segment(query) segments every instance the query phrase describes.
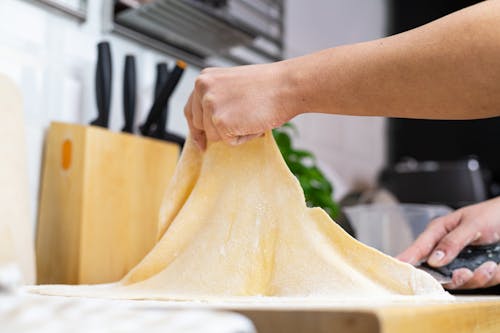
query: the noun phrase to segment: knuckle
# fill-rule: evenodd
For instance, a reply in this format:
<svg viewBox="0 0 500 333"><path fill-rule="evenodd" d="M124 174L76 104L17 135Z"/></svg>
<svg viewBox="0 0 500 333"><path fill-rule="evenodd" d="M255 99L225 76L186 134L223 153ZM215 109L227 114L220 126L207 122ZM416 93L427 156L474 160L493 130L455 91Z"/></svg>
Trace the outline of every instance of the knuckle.
<svg viewBox="0 0 500 333"><path fill-rule="evenodd" d="M220 128L225 128L227 124L227 116L224 115L224 113L218 112L214 112L212 115L211 120L215 127Z"/></svg>
<svg viewBox="0 0 500 333"><path fill-rule="evenodd" d="M424 253L426 252L424 248L420 242L416 242L407 250L411 256L420 258L421 257L426 254Z"/></svg>
<svg viewBox="0 0 500 333"><path fill-rule="evenodd" d="M460 241L458 239L448 236L444 238L443 238L440 243L440 247L447 249L449 251L459 251L461 247Z"/></svg>
<svg viewBox="0 0 500 333"><path fill-rule="evenodd" d="M211 94L207 94L203 97L202 101L202 105L203 109L208 111L212 111L214 110L216 106L216 102L215 97Z"/></svg>
<svg viewBox="0 0 500 333"><path fill-rule="evenodd" d="M208 90L210 85L210 80L207 74L200 74L195 80L195 89L203 93L204 92Z"/></svg>
<svg viewBox="0 0 500 333"><path fill-rule="evenodd" d="M226 113L222 113L218 112L212 115L211 119L213 124L215 128L217 128L218 132L223 140L227 140L234 137L233 131L231 130L230 125L230 120Z"/></svg>

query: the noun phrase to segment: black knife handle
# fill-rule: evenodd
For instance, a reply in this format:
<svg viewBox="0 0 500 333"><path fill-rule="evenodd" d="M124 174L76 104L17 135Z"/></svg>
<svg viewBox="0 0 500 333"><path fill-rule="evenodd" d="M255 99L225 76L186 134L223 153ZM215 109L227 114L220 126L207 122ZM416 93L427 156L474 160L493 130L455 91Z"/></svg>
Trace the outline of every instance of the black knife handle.
<svg viewBox="0 0 500 333"><path fill-rule="evenodd" d="M185 138L181 136L174 134L175 133L164 132L162 137L160 139L164 140L165 141L176 143L180 146L181 150L184 146L185 142Z"/></svg>
<svg viewBox="0 0 500 333"><path fill-rule="evenodd" d="M96 100L98 112L98 116L95 120L91 122L91 125L106 127L108 126L111 96L112 76L112 65L110 45L109 42L102 42L97 45L98 53L98 58L97 62L95 80L96 96Z"/></svg>
<svg viewBox="0 0 500 333"><path fill-rule="evenodd" d="M128 133L133 133L134 118L135 114L136 98L136 66L135 57L132 55L127 55L125 59L124 75L123 98L124 115L125 123L122 131Z"/></svg>
<svg viewBox="0 0 500 333"><path fill-rule="evenodd" d="M466 268L473 271L485 262L490 261L500 263L500 243L493 243L495 244L472 246L467 246L459 253L457 257L448 264L441 267L433 267L424 262L422 265L439 273L447 277L451 277L454 270L461 268Z"/></svg>
<svg viewBox="0 0 500 333"><path fill-rule="evenodd" d="M160 113L160 117L157 122L153 123L149 130L149 135L153 137L161 139L166 129L165 128L167 120L168 112L168 100L166 104ZM159 63L157 66L157 74L155 86L155 101L160 95L162 89L168 81L169 77L168 67L166 63Z"/></svg>
<svg viewBox="0 0 500 333"><path fill-rule="evenodd" d="M158 63L156 67L156 77L154 95L154 99L157 99L161 92L161 90L167 81L168 79L168 67L166 63L162 62L163 63Z"/></svg>
<svg viewBox="0 0 500 333"><path fill-rule="evenodd" d="M166 124L160 124L161 113L162 113L167 105L169 99L177 85L183 73L186 66L185 63L178 61L176 65L169 75L167 81L161 90L159 95L156 99L149 113L145 123L140 127L141 133L146 136L151 135L154 125L166 127ZM165 119L167 117L165 114Z"/></svg>

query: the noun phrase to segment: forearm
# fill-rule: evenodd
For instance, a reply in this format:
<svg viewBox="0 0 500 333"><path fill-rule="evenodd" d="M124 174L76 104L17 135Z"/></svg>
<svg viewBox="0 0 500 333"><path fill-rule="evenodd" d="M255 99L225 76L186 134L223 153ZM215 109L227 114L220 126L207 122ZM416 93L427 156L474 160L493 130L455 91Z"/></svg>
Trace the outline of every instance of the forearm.
<svg viewBox="0 0 500 333"><path fill-rule="evenodd" d="M500 0L491 0L458 12L419 28L394 36L364 43L339 47L279 63L286 77L285 95L292 113L315 112L352 115L439 119L467 119L491 117L500 115Z"/></svg>

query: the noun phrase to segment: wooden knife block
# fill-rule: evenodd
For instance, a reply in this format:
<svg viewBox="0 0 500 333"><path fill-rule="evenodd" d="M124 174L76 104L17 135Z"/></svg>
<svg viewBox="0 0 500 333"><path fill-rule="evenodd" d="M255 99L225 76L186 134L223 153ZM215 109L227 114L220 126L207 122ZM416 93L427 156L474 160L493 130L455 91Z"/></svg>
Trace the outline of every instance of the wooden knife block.
<svg viewBox="0 0 500 333"><path fill-rule="evenodd" d="M88 284L112 282L120 279L143 258L156 243L159 209L165 189L174 171L179 155L179 147L175 144L127 134L113 132L97 127L52 122L46 138L41 185L36 246L38 284Z"/></svg>

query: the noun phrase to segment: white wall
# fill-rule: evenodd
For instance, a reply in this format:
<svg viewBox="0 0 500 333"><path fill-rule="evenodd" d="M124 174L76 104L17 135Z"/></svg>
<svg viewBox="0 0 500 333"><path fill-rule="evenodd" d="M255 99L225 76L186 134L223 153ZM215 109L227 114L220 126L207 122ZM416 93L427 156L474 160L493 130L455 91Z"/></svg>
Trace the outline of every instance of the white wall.
<svg viewBox="0 0 500 333"><path fill-rule="evenodd" d="M328 174L332 177L337 189L336 196L341 195L347 188L372 186L378 171L384 162L384 120L380 118L370 118L324 115L305 115L297 118L294 122L298 126L300 133L298 144L313 150L326 168L331 170ZM288 0L286 10L286 49L288 57L298 56L334 46L353 43L382 37L385 33L386 7L385 0L322 0L306 1Z"/></svg>
<svg viewBox="0 0 500 333"><path fill-rule="evenodd" d="M155 78L155 64L161 60L173 63L173 59L147 49L137 44L113 35L105 35L101 33L102 0L89 0L89 20L83 24L57 12L50 11L24 0L0 0L0 72L9 76L17 83L23 92L25 116L27 125L28 142L29 179L33 222L35 218L44 131L53 120L86 124L96 116L96 110L94 96L94 78L96 55L96 44L103 39L111 42L113 61L113 90L110 126L113 130L119 130L123 125L122 106L122 79L123 58L128 52L137 55L138 85L138 122L142 122L151 104ZM172 98L169 129L185 135L187 129L182 110L198 71L196 68L188 68Z"/></svg>

